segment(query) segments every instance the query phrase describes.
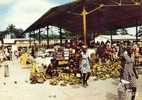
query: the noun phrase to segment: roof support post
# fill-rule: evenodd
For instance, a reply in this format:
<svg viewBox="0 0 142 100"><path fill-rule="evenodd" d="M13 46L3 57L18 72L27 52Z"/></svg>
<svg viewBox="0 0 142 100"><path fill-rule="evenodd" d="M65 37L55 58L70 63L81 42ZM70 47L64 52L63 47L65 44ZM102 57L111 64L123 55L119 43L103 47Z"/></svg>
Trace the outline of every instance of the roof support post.
<svg viewBox="0 0 142 100"><path fill-rule="evenodd" d="M34 30L34 47L36 47L36 32Z"/></svg>
<svg viewBox="0 0 142 100"><path fill-rule="evenodd" d="M136 26L136 45L138 42L138 26L137 24ZM137 21L136 19L136 25L137 23Z"/></svg>
<svg viewBox="0 0 142 100"><path fill-rule="evenodd" d="M46 30L47 32L46 39L47 45L47 49L49 46L49 26L47 26Z"/></svg>
<svg viewBox="0 0 142 100"><path fill-rule="evenodd" d="M39 46L41 43L41 32L39 28L38 36L39 42Z"/></svg>
<svg viewBox="0 0 142 100"><path fill-rule="evenodd" d="M29 35L29 48L31 48L31 33L33 32L30 32Z"/></svg>
<svg viewBox="0 0 142 100"><path fill-rule="evenodd" d="M93 48L97 47L96 46L95 37L96 39L96 34L94 32L93 40L94 38L94 43Z"/></svg>
<svg viewBox="0 0 142 100"><path fill-rule="evenodd" d="M86 19L87 13L85 5L86 5L86 0L84 0L82 1L83 5L82 15L83 19L83 32L84 44L87 45L87 26Z"/></svg>
<svg viewBox="0 0 142 100"><path fill-rule="evenodd" d="M111 45L113 41L112 36L112 31L110 37L111 43Z"/></svg>
<svg viewBox="0 0 142 100"><path fill-rule="evenodd" d="M59 30L60 38L60 46L62 46L62 34L63 36L62 32L62 28L60 26Z"/></svg>

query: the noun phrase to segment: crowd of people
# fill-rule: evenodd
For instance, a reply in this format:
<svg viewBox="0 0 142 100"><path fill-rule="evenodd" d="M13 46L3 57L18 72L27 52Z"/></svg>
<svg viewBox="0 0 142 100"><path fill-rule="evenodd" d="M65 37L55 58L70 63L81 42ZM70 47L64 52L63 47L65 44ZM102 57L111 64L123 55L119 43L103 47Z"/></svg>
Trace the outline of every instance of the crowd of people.
<svg viewBox="0 0 142 100"><path fill-rule="evenodd" d="M121 91L119 91L120 97L119 95L119 100L126 100L126 90L130 89L132 91L131 100L135 100L135 96L137 88L136 85L136 79L138 79L138 74L135 67L135 59L140 57L141 53L141 49L136 43L128 42L130 41L110 43L108 40L106 43L102 42L100 43L96 43L96 60L97 60L101 63L105 63L105 62L113 60L118 59L121 61L120 80L120 82L124 84L124 88L125 88L123 92ZM66 48L72 47L70 48L74 49L74 55L72 52L71 55L69 57L69 64L71 69L75 69L76 70L72 72L80 72L81 74L82 83L83 87L89 86L88 85L87 80L89 79L91 71L91 62L89 57L86 52L87 52L87 46L83 44L84 43L80 41L76 41L75 43L71 41L69 45L66 40L65 45ZM123 83L123 79L124 80L126 81L130 84L125 84L125 82ZM73 68L74 67L76 68Z"/></svg>
<svg viewBox="0 0 142 100"><path fill-rule="evenodd" d="M115 42L111 44L108 40L106 43L102 42L101 43L97 43L96 48L97 46L97 51L96 52L97 58L101 59L103 61L111 59L115 59L120 58L120 57L123 53L126 48L132 49L134 54L135 54L135 57L138 57L141 52L141 51L138 45L134 43L128 41L126 42L127 41L123 42Z"/></svg>
<svg viewBox="0 0 142 100"><path fill-rule="evenodd" d="M6 60L12 60L12 53L11 48L7 47L0 50L0 61L2 62Z"/></svg>
<svg viewBox="0 0 142 100"><path fill-rule="evenodd" d="M124 42L115 42L111 43L110 41L105 42L107 43L101 42L102 43L97 42L92 49L95 51L93 55L95 55L95 59L91 58L93 56L88 55L87 50L88 50L88 46L84 45L83 41L79 40L71 40L70 43L67 39L64 44L64 48L60 47L59 47L57 51L56 48L52 55L52 58L50 64L47 66L43 65L45 68L46 69L45 74L51 77L58 76L58 68L56 67L60 66L59 63L60 59L62 61L64 60L68 62L62 65L65 67L65 71L69 73L73 73L76 77L80 76L80 78L82 81L82 85L83 87L87 87L88 86L88 82L87 82L91 74L91 70L92 66L91 67L92 62L107 63L105 62L113 60L117 60L121 61L120 80L121 84L122 82L124 86L125 87L124 91L119 91L120 96L120 100L125 100L124 97L125 99L124 93L125 95L127 89L131 89L132 91L132 95L131 100L135 100L135 96L137 88L136 87L136 79L138 79L138 75L135 67L135 63L136 63L135 59L139 58L141 54L141 48L135 43L126 41ZM12 60L13 53L18 59L22 53L22 49L12 52L11 48L3 48L5 49L1 50L0 55L1 61L5 59L6 60ZM34 48L32 48L30 52L30 56L31 56L35 59L36 57ZM65 60L64 53L64 49L68 50L66 55L68 56ZM129 82L129 85L124 83L123 82L122 80L125 80ZM27 52L27 50L23 51L26 52Z"/></svg>

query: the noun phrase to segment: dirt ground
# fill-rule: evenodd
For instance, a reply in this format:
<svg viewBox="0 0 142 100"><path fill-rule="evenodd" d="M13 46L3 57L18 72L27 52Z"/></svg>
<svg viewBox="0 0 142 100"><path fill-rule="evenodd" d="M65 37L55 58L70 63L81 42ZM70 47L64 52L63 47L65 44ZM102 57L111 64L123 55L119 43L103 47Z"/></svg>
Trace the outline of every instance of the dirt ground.
<svg viewBox="0 0 142 100"><path fill-rule="evenodd" d="M29 78L30 70L28 69L23 69L22 67L17 60L15 61L7 62L9 65L9 69L10 75L8 78L4 78L4 68L2 67L0 67L0 99L3 100L118 100L117 97L117 91L118 79L111 79L94 81L93 78L90 78L89 83L88 81L89 85L87 88L83 88L82 86L68 86L64 87L58 86L51 86L48 81L43 84L30 84L29 82ZM136 100L142 100L142 75L140 75L138 82L137 80L138 86L138 90ZM128 97L130 94L131 93L128 93Z"/></svg>

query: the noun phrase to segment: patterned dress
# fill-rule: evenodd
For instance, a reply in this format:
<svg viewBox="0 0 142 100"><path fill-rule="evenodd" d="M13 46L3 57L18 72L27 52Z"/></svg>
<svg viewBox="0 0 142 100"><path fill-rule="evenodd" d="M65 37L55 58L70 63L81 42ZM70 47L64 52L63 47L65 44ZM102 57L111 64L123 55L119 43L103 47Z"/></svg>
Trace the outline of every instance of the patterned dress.
<svg viewBox="0 0 142 100"><path fill-rule="evenodd" d="M88 56L84 53L82 51L81 55L82 57L80 67L82 73L86 73L91 72L89 60Z"/></svg>

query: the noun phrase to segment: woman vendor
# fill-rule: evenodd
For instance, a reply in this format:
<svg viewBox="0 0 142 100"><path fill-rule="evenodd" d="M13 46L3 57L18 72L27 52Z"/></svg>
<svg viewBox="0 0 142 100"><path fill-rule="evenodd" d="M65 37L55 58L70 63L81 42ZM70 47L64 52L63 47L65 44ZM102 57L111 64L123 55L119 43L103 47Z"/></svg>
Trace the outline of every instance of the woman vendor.
<svg viewBox="0 0 142 100"><path fill-rule="evenodd" d="M87 50L87 46L83 45L82 48L81 57L80 64L80 68L82 76L82 80L83 86L84 87L88 86L88 83L87 82L90 76L90 72L91 72L90 66L89 59L86 53Z"/></svg>

